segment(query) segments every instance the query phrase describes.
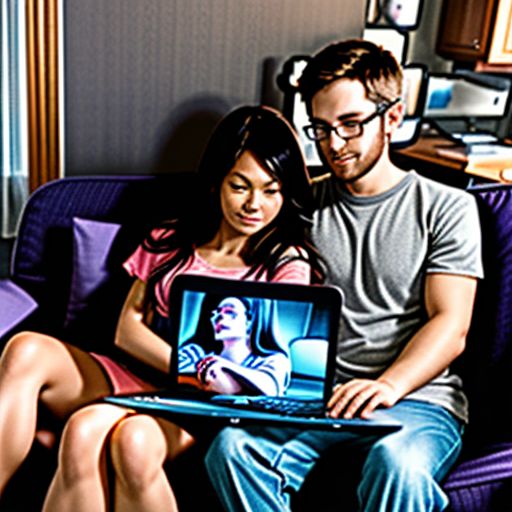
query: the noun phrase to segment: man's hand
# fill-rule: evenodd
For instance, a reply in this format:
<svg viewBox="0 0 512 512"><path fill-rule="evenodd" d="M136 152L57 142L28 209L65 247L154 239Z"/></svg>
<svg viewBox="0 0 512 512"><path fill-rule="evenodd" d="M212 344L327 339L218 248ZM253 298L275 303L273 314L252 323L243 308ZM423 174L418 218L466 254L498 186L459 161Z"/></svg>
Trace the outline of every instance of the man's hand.
<svg viewBox="0 0 512 512"><path fill-rule="evenodd" d="M341 416L346 419L353 418L356 414L362 418L366 418L379 406L390 407L394 405L400 398L399 394L390 382L382 380L358 379L354 379L344 384L336 385L332 396L328 403L329 415L336 418Z"/></svg>

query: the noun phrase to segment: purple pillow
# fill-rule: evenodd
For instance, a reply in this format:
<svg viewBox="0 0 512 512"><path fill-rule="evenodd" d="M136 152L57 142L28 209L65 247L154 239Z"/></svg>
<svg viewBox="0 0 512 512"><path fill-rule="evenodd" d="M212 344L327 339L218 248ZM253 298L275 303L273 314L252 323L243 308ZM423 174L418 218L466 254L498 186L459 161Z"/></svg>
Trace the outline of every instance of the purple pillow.
<svg viewBox="0 0 512 512"><path fill-rule="evenodd" d="M0 302L2 310L2 314L0 320L0 338L16 326L33 312L37 308L37 304L31 296L21 288L7 278L0 280Z"/></svg>
<svg viewBox="0 0 512 512"><path fill-rule="evenodd" d="M109 277L110 271L107 264L111 248L121 226L117 224L73 217L73 261L70 291L65 322L66 327L73 323L79 315L86 307L90 298Z"/></svg>

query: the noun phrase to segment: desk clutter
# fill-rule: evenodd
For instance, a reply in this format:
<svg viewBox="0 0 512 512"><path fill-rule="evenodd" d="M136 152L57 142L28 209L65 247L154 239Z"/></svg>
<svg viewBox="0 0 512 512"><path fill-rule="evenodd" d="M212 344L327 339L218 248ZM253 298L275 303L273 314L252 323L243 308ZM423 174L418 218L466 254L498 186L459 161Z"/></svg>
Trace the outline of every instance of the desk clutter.
<svg viewBox="0 0 512 512"><path fill-rule="evenodd" d="M461 162L465 165L464 169L466 173L472 174L495 181L512 182L512 145L496 143L470 144L461 145L448 143L436 145L436 154L444 158L456 160Z"/></svg>

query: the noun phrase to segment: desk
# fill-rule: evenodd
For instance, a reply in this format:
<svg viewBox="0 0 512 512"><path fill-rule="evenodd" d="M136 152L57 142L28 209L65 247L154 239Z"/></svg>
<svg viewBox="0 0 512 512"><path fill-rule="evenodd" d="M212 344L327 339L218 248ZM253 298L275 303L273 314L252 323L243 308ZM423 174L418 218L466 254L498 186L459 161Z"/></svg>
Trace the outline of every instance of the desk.
<svg viewBox="0 0 512 512"><path fill-rule="evenodd" d="M463 151L450 141L440 136L422 135L415 144L400 150L394 151L392 155L393 160L397 165L407 168L414 168L423 174L453 185L465 187L472 182L475 178L479 181L488 181L504 183L512 183L512 158L500 156L481 156L468 158Z"/></svg>

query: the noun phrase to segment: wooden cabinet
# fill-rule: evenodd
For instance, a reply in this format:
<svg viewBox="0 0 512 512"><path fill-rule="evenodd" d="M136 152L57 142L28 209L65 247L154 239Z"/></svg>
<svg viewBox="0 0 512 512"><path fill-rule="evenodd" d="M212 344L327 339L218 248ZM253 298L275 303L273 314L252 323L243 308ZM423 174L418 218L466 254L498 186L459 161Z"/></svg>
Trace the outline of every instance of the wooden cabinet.
<svg viewBox="0 0 512 512"><path fill-rule="evenodd" d="M512 64L512 0L500 0L495 20L494 29L491 44L486 61L490 64Z"/></svg>
<svg viewBox="0 0 512 512"><path fill-rule="evenodd" d="M444 0L442 8L436 50L439 55L449 59L465 61L485 60L492 33L495 11L499 0Z"/></svg>
<svg viewBox="0 0 512 512"><path fill-rule="evenodd" d="M438 54L446 58L461 61L478 61L493 65L512 64L512 0L444 0L442 8L436 50Z"/></svg>

